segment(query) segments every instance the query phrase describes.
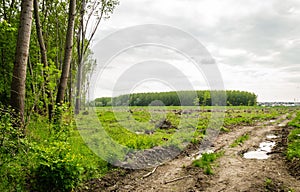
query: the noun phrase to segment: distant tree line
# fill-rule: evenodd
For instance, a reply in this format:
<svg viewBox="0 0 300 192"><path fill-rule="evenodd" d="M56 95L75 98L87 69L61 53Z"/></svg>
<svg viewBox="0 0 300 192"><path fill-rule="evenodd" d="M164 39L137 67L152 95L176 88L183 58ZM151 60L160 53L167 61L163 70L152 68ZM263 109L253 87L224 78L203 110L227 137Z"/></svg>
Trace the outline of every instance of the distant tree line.
<svg viewBox="0 0 300 192"><path fill-rule="evenodd" d="M227 105L232 106L253 106L257 104L257 97L254 93L243 91L235 91L237 90L229 91L186 91L150 93L138 93L122 95L113 98L109 97L104 97L95 99L91 104L98 107L103 106L127 106L125 105L134 106L150 106L148 105L157 106L163 106L161 105L170 106L193 106L197 105L202 106L223 106Z"/></svg>

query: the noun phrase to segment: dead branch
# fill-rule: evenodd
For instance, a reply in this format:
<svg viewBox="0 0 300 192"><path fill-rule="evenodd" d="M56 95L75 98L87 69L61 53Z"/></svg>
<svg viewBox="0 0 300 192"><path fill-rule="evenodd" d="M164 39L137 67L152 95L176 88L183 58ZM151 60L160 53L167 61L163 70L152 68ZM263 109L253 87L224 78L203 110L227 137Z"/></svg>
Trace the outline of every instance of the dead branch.
<svg viewBox="0 0 300 192"><path fill-rule="evenodd" d="M143 179L150 176L151 175L155 172L158 167L157 165L152 171L144 175L143 175L142 179Z"/></svg>
<svg viewBox="0 0 300 192"><path fill-rule="evenodd" d="M214 150L214 152L217 152L225 147L225 144L222 145Z"/></svg>
<svg viewBox="0 0 300 192"><path fill-rule="evenodd" d="M167 181L164 182L164 184L166 184L174 182L187 178L192 177L191 175L186 175L188 176L184 176L180 177Z"/></svg>

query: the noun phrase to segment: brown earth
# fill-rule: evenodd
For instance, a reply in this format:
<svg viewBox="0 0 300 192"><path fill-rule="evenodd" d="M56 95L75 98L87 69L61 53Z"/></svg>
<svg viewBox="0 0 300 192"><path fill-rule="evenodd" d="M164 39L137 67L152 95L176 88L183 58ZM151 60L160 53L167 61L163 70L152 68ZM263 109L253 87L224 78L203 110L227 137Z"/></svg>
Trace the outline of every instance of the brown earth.
<svg viewBox="0 0 300 192"><path fill-rule="evenodd" d="M235 127L231 132L220 134L214 142L212 150L224 150L224 155L217 160L217 166L214 167L214 175L206 176L202 170L191 165L199 150L197 146L190 146L176 158L153 169L143 170L135 170L121 169L114 171L99 179L95 179L88 182L82 187L75 191L118 191L122 192L137 191L157 191L161 192L174 191L205 191L212 192L223 191L227 192L240 191L246 192L259 191L300 191L299 172L293 170L292 166L298 165L299 169L299 162L286 162L284 152L286 149L286 138L289 131L286 125L288 122L284 116L282 116L274 122L259 123L254 126ZM272 141L276 141L276 146L272 151L269 158L264 160L250 159L245 159L242 155L247 151L257 148L260 142L269 140L265 136L269 134L274 134L280 136ZM249 139L242 144L232 148L230 146L234 140L246 133L249 135Z"/></svg>

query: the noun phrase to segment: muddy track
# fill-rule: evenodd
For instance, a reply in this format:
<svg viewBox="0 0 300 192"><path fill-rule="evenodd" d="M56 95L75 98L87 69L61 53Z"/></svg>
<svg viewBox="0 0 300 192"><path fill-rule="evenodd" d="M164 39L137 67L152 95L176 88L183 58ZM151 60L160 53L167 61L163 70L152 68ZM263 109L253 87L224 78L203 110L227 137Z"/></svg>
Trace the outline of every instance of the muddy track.
<svg viewBox="0 0 300 192"><path fill-rule="evenodd" d="M198 151L197 147L193 146L171 161L159 166L154 169L142 170L121 170L115 171L107 175L100 179L96 179L89 182L79 191L118 191L122 192L137 191L204 191L214 192L219 191L288 191L291 189L295 191L300 191L300 181L291 176L288 171L283 153L282 143L285 139L281 133L286 129L287 121L284 115L273 122L260 123L254 126L235 127L231 132L219 135L214 142L212 150L224 150L224 154L217 162L218 166L214 170L215 174L211 176L206 176L201 169L190 166ZM260 142L268 140L265 136L271 133L280 136L275 139L277 145L274 150L275 152L266 160L248 159L243 158L242 154L247 151L257 148ZM232 148L230 146L234 140L246 133L249 135L249 139L239 146Z"/></svg>

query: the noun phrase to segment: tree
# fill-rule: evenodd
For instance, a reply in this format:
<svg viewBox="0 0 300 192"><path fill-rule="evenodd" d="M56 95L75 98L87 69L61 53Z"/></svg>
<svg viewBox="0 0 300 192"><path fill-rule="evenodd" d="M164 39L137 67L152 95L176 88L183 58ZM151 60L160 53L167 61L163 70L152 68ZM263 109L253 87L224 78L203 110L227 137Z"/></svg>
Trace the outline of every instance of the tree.
<svg viewBox="0 0 300 192"><path fill-rule="evenodd" d="M44 102L48 112L50 122L52 118L53 101L52 100L52 89L48 90L49 76L47 72L48 65L47 52L46 47L44 41L40 20L38 8L39 8L38 0L34 0L34 15L36 28L38 40L40 48L41 56L41 60L43 64L44 68L43 75L44 73L44 81L42 86L43 92L44 93L46 92L47 97L49 101L47 102L45 98L44 97Z"/></svg>
<svg viewBox="0 0 300 192"><path fill-rule="evenodd" d="M69 75L70 66L72 57L73 39L74 27L75 23L76 5L76 0L70 0L69 7L68 25L66 37L65 48L64 60L63 65L62 72L59 85L56 99L56 103L58 104L62 104L64 99L66 89Z"/></svg>
<svg viewBox="0 0 300 192"><path fill-rule="evenodd" d="M25 94L25 90L26 70L28 58L30 41L31 29L32 23L33 1L29 0L22 0L21 5L20 26L18 32L15 60L13 71L13 74L11 86L11 98L10 102L12 107L15 111L20 119L20 121L17 126L23 127L24 123Z"/></svg>
<svg viewBox="0 0 300 192"><path fill-rule="evenodd" d="M109 18L115 7L119 4L119 0L93 0L91 1L83 0L81 5L80 16L80 21L79 30L77 36L77 52L78 56L77 60L78 64L77 76L76 89L75 112L75 115L79 113L81 102L82 86L83 82L82 81L83 77L82 77L85 65L85 61L84 56L87 52L90 44L98 28L100 23L103 18ZM92 19L95 23L95 25L89 28L89 25ZM91 31L90 34L87 34L88 27Z"/></svg>

